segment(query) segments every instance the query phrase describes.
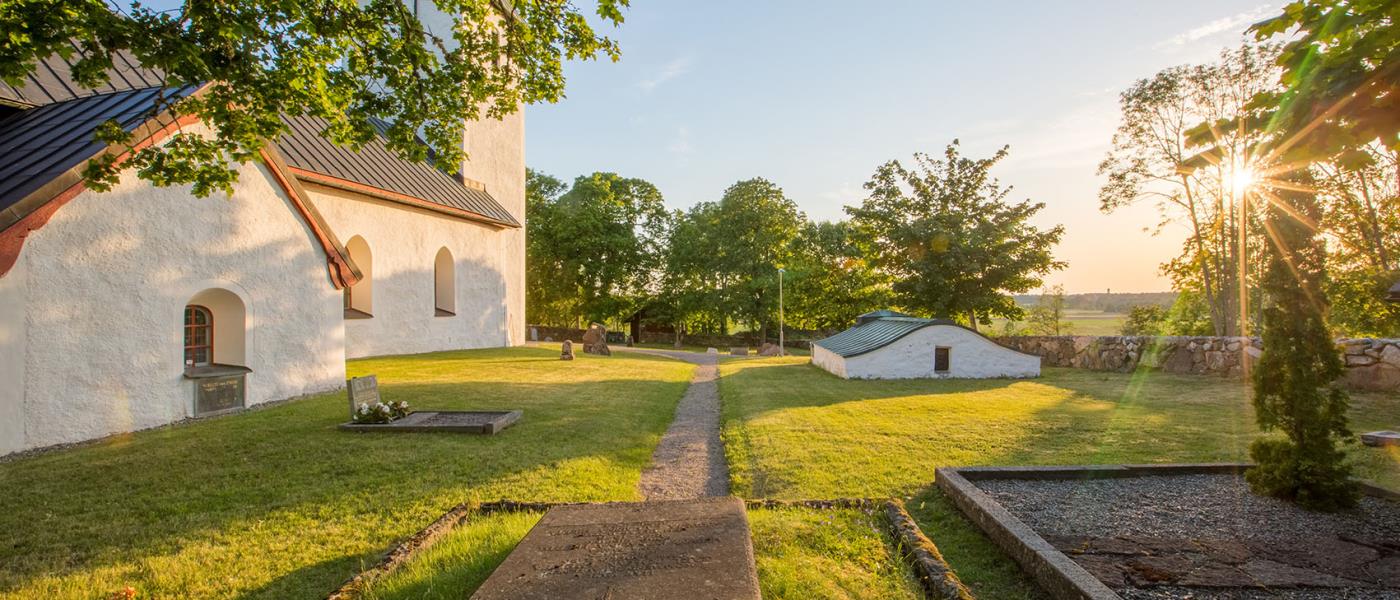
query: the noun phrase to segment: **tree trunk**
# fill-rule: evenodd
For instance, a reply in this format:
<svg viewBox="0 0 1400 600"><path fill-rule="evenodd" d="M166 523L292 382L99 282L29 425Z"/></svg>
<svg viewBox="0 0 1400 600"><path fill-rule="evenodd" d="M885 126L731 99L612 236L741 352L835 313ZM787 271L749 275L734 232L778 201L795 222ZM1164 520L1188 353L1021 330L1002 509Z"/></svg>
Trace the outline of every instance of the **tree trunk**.
<svg viewBox="0 0 1400 600"><path fill-rule="evenodd" d="M673 347L678 350L682 348L683 344L682 340L684 327L683 324L677 323L674 328L674 342Z"/></svg>
<svg viewBox="0 0 1400 600"><path fill-rule="evenodd" d="M978 320L975 311L969 311L969 318L970 328L974 331L978 331Z"/></svg>

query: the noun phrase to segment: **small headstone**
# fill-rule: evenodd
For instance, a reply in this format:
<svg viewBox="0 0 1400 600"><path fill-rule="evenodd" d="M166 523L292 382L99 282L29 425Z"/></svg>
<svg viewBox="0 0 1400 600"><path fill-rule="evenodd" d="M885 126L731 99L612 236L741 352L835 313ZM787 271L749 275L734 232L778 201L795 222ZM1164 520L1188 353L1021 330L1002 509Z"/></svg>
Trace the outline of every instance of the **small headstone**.
<svg viewBox="0 0 1400 600"><path fill-rule="evenodd" d="M350 378L347 382L350 412L353 419L359 405L364 404L372 408L380 404L380 397L377 385L377 378L374 374L369 376Z"/></svg>
<svg viewBox="0 0 1400 600"><path fill-rule="evenodd" d="M560 360L565 360L567 361L574 360L575 356L572 343L570 340L565 340L562 345Z"/></svg>
<svg viewBox="0 0 1400 600"><path fill-rule="evenodd" d="M706 353L710 355L718 355L719 351L715 348L714 347L711 347L707 348Z"/></svg>
<svg viewBox="0 0 1400 600"><path fill-rule="evenodd" d="M749 352L748 347L731 347L731 355L736 356L747 356Z"/></svg>
<svg viewBox="0 0 1400 600"><path fill-rule="evenodd" d="M693 500L558 506L548 512L471 597L475 600L538 600L564 598L644 598L657 600L703 598L709 600L758 600L760 596L744 503L734 496Z"/></svg>
<svg viewBox="0 0 1400 600"><path fill-rule="evenodd" d="M535 327L530 327L529 332L530 330L530 341L539 341L538 329Z"/></svg>
<svg viewBox="0 0 1400 600"><path fill-rule="evenodd" d="M1364 445L1377 447L1390 446L1400 446L1400 431L1390 431L1378 431L1361 434L1361 439Z"/></svg>

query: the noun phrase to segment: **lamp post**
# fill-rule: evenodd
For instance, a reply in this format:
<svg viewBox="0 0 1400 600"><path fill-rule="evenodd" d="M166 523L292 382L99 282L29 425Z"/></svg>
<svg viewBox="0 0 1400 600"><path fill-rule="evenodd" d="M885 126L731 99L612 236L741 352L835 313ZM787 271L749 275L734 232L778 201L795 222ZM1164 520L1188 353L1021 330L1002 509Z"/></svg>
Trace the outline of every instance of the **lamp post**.
<svg viewBox="0 0 1400 600"><path fill-rule="evenodd" d="M778 268L779 280L779 356L785 356L784 335L783 289L783 276L786 269Z"/></svg>

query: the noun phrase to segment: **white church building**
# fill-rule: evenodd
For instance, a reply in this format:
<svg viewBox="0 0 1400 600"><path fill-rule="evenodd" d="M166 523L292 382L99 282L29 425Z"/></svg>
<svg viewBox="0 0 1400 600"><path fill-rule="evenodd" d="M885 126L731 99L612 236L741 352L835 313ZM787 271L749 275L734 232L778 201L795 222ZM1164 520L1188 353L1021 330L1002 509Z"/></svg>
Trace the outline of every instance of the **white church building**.
<svg viewBox="0 0 1400 600"><path fill-rule="evenodd" d="M886 309L861 315L854 327L812 344L811 363L844 379L968 378L1027 378L1040 376L1041 357L1022 353L1000 345L988 338L951 320L918 318Z"/></svg>
<svg viewBox="0 0 1400 600"><path fill-rule="evenodd" d="M160 144L172 131L200 129L197 120L145 117L160 81L127 56L117 56L109 85L86 90L73 82L69 64L57 56L43 62L22 86L0 85L0 454L84 440L344 387L346 358L522 344L524 327L524 182L523 115L469 124L463 145L470 158L455 176L427 164L399 160L377 141L354 153L319 136L323 124L312 118L287 119L291 131L265 149L260 161L242 165L232 196L193 197L188 186L154 187L128 170L114 189L101 193L88 189L80 173L89 158L116 151L92 141L93 128L114 118L145 144Z"/></svg>

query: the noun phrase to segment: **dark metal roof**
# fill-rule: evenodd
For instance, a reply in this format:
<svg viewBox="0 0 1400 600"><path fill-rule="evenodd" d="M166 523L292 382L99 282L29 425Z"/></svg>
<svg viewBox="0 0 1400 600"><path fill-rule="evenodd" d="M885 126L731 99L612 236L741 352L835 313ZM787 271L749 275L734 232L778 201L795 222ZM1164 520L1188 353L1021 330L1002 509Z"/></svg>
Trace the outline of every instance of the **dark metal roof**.
<svg viewBox="0 0 1400 600"><path fill-rule="evenodd" d="M100 95L159 87L165 84L163 73L159 71L142 67L128 51L122 50L112 54L113 68L108 70L108 82L96 88L87 88L76 83L71 75L72 67L79 57L78 46L74 44L75 52L71 60L55 54L37 63L33 72L18 86L12 86L0 80L0 104L9 104L24 107L35 107Z"/></svg>
<svg viewBox="0 0 1400 600"><path fill-rule="evenodd" d="M858 316L856 320L857 325L863 324L873 320L889 317L912 317L910 315L887 309L872 311Z"/></svg>
<svg viewBox="0 0 1400 600"><path fill-rule="evenodd" d="M1387 300L1393 302L1400 302L1400 281L1398 281L1388 290Z"/></svg>
<svg viewBox="0 0 1400 600"><path fill-rule="evenodd" d="M470 186L437 168L430 162L413 162L399 158L387 148L382 137L378 137L357 151L335 144L322 135L327 122L317 117L283 117L290 130L275 143L290 167L406 196L455 211L463 211L501 225L518 227L520 223L487 192ZM381 124L381 131L388 124Z"/></svg>
<svg viewBox="0 0 1400 600"><path fill-rule="evenodd" d="M843 357L851 357L870 352L885 346L922 328L937 325L962 326L954 321L946 319L925 319L903 315L876 318L860 324L835 335L812 343Z"/></svg>
<svg viewBox="0 0 1400 600"><path fill-rule="evenodd" d="M14 205L49 182L102 152L106 145L93 140L93 133L97 126L108 120L114 120L130 132L148 119L161 88L152 88L122 91L48 104L13 114L0 121L0 212L15 208L0 222L7 225L22 217L34 207L18 207ZM189 87L179 90L166 90L167 96L185 96L197 89Z"/></svg>

